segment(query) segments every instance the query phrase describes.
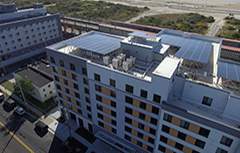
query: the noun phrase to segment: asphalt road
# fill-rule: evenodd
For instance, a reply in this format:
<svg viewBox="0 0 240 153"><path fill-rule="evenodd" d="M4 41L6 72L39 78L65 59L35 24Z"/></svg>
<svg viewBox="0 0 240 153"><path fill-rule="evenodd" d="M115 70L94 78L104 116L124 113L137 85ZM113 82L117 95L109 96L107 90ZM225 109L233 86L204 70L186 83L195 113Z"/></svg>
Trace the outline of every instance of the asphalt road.
<svg viewBox="0 0 240 153"><path fill-rule="evenodd" d="M19 115L13 112L13 110L9 110L5 108L2 101L0 104L0 153L26 153L30 152L41 153L66 153L67 151L61 147L61 145L62 141L56 137L51 133L50 132L44 133L41 132L36 129L34 124L36 120L27 114L22 115L24 116L19 116ZM12 132L9 132L5 129L8 129Z"/></svg>

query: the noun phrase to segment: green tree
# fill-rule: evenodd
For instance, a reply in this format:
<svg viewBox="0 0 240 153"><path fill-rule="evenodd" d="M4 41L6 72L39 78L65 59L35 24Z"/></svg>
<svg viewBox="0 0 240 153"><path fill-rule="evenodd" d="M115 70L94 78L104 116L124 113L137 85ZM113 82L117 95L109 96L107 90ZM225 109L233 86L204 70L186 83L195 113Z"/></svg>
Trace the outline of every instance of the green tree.
<svg viewBox="0 0 240 153"><path fill-rule="evenodd" d="M19 85L20 84L23 91L25 93L23 94L28 93L29 93L33 91L34 88L32 84L32 81L26 78L21 77L23 78L19 79L16 79L16 82L14 85L15 90L20 92L20 90ZM18 83L17 82L19 82L19 84Z"/></svg>

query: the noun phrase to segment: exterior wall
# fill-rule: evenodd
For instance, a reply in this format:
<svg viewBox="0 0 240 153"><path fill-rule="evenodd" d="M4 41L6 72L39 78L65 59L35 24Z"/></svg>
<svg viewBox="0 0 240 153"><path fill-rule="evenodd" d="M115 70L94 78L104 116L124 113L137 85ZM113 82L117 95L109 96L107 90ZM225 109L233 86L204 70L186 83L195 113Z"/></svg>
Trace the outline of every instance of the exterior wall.
<svg viewBox="0 0 240 153"><path fill-rule="evenodd" d="M229 96L229 99L227 103L226 107L224 111L224 115L229 117L232 118L239 120L240 120L240 110L239 112L240 104L240 99L236 97L232 96Z"/></svg>
<svg viewBox="0 0 240 153"><path fill-rule="evenodd" d="M40 95L39 95L42 103L43 102L44 102L50 98L54 95L56 94L55 86L53 81L49 83L40 88L39 87L39 91Z"/></svg>
<svg viewBox="0 0 240 153"><path fill-rule="evenodd" d="M203 97L205 96L209 97L213 99L211 106L211 108L221 111L224 111L224 107L225 108L229 97L229 93L222 90L217 89L212 87L201 84L193 83L195 82L186 81L184 87L182 97L182 99L186 100L190 102L198 104L202 104ZM208 107L209 106L203 105L204 106Z"/></svg>
<svg viewBox="0 0 240 153"><path fill-rule="evenodd" d="M31 56L37 55L45 52L45 46L62 40L61 28L60 19L58 14L50 14L47 16L43 16L37 17L21 20L17 22L11 22L0 24L0 40L3 44L0 48L0 55L5 66L12 64L27 58ZM3 68L1 63L0 68Z"/></svg>

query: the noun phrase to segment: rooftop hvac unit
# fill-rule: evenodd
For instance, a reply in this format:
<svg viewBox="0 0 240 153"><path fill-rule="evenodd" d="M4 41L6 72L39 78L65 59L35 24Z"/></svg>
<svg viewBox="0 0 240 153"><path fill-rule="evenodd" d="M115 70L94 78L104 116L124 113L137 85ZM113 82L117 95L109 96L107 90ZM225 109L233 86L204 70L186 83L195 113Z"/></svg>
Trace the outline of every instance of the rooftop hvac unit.
<svg viewBox="0 0 240 153"><path fill-rule="evenodd" d="M104 56L103 58L103 62L105 65L109 65L110 61L110 57L108 56Z"/></svg>
<svg viewBox="0 0 240 153"><path fill-rule="evenodd" d="M112 63L114 68L117 69L119 65L119 59L115 58L113 60L112 58Z"/></svg>
<svg viewBox="0 0 240 153"><path fill-rule="evenodd" d="M126 55L121 53L121 55L119 56L121 56L123 61L125 61L126 57Z"/></svg>
<svg viewBox="0 0 240 153"><path fill-rule="evenodd" d="M134 57L130 56L130 59L132 59L132 64L134 65L136 62L136 57Z"/></svg>
<svg viewBox="0 0 240 153"><path fill-rule="evenodd" d="M123 57L118 55L117 58L118 60L119 58L119 66L121 66L123 61Z"/></svg>
<svg viewBox="0 0 240 153"><path fill-rule="evenodd" d="M130 67L130 66L129 62L125 61L123 63L123 69L124 71L128 71Z"/></svg>
<svg viewBox="0 0 240 153"><path fill-rule="evenodd" d="M126 60L128 63L129 61L130 67L132 67L133 63L132 59L128 58Z"/></svg>

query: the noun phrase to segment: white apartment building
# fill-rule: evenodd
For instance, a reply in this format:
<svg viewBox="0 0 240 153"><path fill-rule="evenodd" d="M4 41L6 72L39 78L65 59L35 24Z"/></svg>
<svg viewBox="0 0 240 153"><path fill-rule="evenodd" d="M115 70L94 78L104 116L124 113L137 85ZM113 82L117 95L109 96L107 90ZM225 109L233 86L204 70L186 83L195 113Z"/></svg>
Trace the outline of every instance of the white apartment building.
<svg viewBox="0 0 240 153"><path fill-rule="evenodd" d="M0 55L1 59L0 70L3 66L7 66L28 58L34 56L45 53L45 46L58 42L62 40L60 17L59 14L48 14L46 10L41 3L34 3L32 7L19 8L19 9L16 8L14 3L0 3L0 42L1 40L0 49Z"/></svg>
<svg viewBox="0 0 240 153"><path fill-rule="evenodd" d="M150 36L144 33L136 32L130 33L127 38L92 31L88 33L57 43L46 48L59 100L59 108L66 111L68 119L75 121L78 125L87 129L100 139L121 152L150 152L159 153L163 152L209 153L240 153L240 100L239 96L240 78L240 67L239 63L220 58L222 39L165 29L154 36Z"/></svg>

